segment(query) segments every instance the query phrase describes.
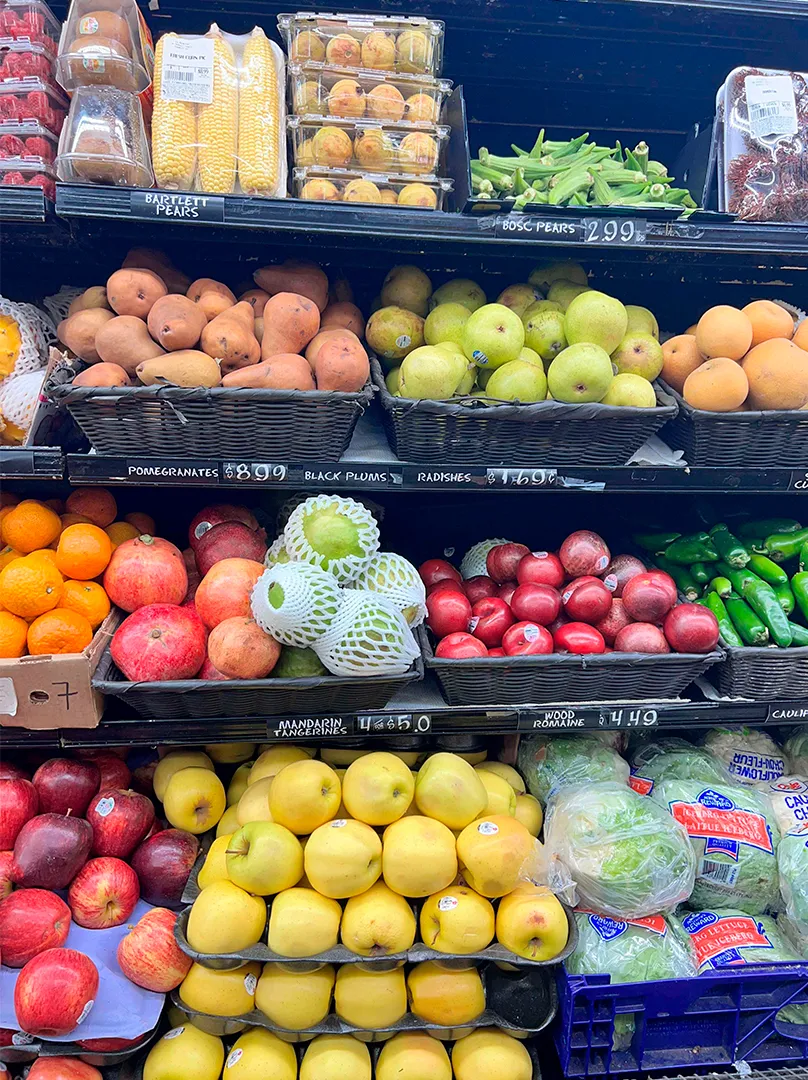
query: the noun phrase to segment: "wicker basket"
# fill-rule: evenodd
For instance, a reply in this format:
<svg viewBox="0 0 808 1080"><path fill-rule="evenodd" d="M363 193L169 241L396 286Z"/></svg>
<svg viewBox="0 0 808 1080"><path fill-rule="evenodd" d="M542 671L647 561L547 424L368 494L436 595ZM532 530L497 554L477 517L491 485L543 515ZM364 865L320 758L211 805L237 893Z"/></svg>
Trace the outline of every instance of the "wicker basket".
<svg viewBox="0 0 808 1080"><path fill-rule="evenodd" d="M759 468L808 465L808 413L797 410L757 411L730 413L716 413L693 409L673 388L662 383L663 388L678 404L678 413L668 421L660 435L671 447L683 450L687 465L725 467L754 466Z"/></svg>
<svg viewBox="0 0 808 1080"><path fill-rule="evenodd" d="M724 647L726 655L724 660L716 665L711 674L720 692L723 696L750 698L756 700L799 699L808 697L808 647L782 649L775 646L753 647Z"/></svg>
<svg viewBox="0 0 808 1080"><path fill-rule="evenodd" d="M356 677L268 678L264 679L216 681L198 679L158 682L130 682L125 680L115 665L107 647L92 679L92 687L106 696L119 698L145 718L158 720L263 716L347 714L383 708L393 696L409 683L423 679L423 665L420 656L409 671L403 674Z"/></svg>
<svg viewBox="0 0 808 1080"><path fill-rule="evenodd" d="M371 357L371 371L381 399L385 429L390 443L400 460L448 464L603 465L622 465L676 413L676 404L657 389L658 408L648 409L609 406L598 403L575 405L549 401L528 405L504 405L489 407L445 401L403 399L391 395L376 357Z"/></svg>

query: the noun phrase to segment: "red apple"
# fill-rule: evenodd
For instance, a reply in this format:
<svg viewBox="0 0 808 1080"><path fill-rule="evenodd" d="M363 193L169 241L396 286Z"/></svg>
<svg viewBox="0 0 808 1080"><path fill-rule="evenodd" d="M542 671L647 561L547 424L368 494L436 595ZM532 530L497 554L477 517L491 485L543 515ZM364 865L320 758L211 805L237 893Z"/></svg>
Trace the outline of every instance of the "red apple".
<svg viewBox="0 0 808 1080"><path fill-rule="evenodd" d="M11 779L30 779L30 772L18 765L7 761L0 761L0 780Z"/></svg>
<svg viewBox="0 0 808 1080"><path fill-rule="evenodd" d="M70 910L63 900L53 892L41 889L19 889L0 904L0 949L3 965L20 969L33 957L46 949L62 947L67 939L71 918Z"/></svg>
<svg viewBox="0 0 808 1080"><path fill-rule="evenodd" d="M697 604L680 604L672 609L666 617L663 626L664 635L673 650L682 653L707 653L712 651L718 643L719 628L714 614L709 609Z"/></svg>
<svg viewBox="0 0 808 1080"><path fill-rule="evenodd" d="M562 610L556 619L552 623L548 624L547 629L553 636L559 628L567 624L571 621L567 615Z"/></svg>
<svg viewBox="0 0 808 1080"><path fill-rule="evenodd" d="M426 598L427 618L427 624L429 628L437 638L442 638L452 633L463 632L467 630L472 611L472 605L463 593L446 590L434 594Z"/></svg>
<svg viewBox="0 0 808 1080"><path fill-rule="evenodd" d="M647 570L645 566L637 557L627 554L621 554L613 558L606 570L603 581L611 590L616 598L621 598L624 587L630 579Z"/></svg>
<svg viewBox="0 0 808 1080"><path fill-rule="evenodd" d="M0 1028L0 1047L13 1045L13 1038L16 1033L17 1035L17 1029L4 1028Z"/></svg>
<svg viewBox="0 0 808 1080"><path fill-rule="evenodd" d="M676 601L675 585L667 574L657 571L643 573L632 578L624 588L622 598L625 609L630 617L640 623L660 623ZM673 592L665 580L667 578L673 586Z"/></svg>
<svg viewBox="0 0 808 1080"><path fill-rule="evenodd" d="M426 587L426 595L429 596L441 591L454 591L466 596L464 583L453 578L445 578L438 581L433 584Z"/></svg>
<svg viewBox="0 0 808 1080"><path fill-rule="evenodd" d="M488 653L488 657L503 657L507 655L504 649L500 647L495 647L497 648L490 649Z"/></svg>
<svg viewBox="0 0 808 1080"><path fill-rule="evenodd" d="M100 780L97 791L104 791L117 788L124 789L130 788L131 773L124 760L117 754L109 750L98 750L93 752L89 759L99 768Z"/></svg>
<svg viewBox="0 0 808 1080"><path fill-rule="evenodd" d="M558 556L550 552L544 551L530 552L523 558L517 568L517 579L520 584L534 583L548 585L559 590L564 582L566 577L564 569Z"/></svg>
<svg viewBox="0 0 808 1080"><path fill-rule="evenodd" d="M27 822L20 831L14 845L11 875L14 883L26 887L58 890L66 888L84 864L89 856L93 835L92 826L85 820L69 816L44 813Z"/></svg>
<svg viewBox="0 0 808 1080"><path fill-rule="evenodd" d="M489 655L488 650L482 641L468 633L459 632L447 635L439 642L435 651L435 657L449 659L477 658Z"/></svg>
<svg viewBox="0 0 808 1080"><path fill-rule="evenodd" d="M153 794L153 776L159 760L155 759L132 770L132 789L140 793L148 796Z"/></svg>
<svg viewBox="0 0 808 1080"><path fill-rule="evenodd" d="M529 550L524 544L510 543L498 544L488 552L486 563L488 574L495 582L501 584L507 581L515 581L517 577L517 568L524 557L530 554Z"/></svg>
<svg viewBox="0 0 808 1080"><path fill-rule="evenodd" d="M32 781L37 790L39 798L39 808L41 813L72 814L83 817L93 796L99 790L100 772L94 762L57 758L51 758L39 767L34 774Z"/></svg>
<svg viewBox="0 0 808 1080"><path fill-rule="evenodd" d="M130 751L128 747L124 746L114 747L115 746L102 749L91 747L86 748L76 747L71 751L74 756L83 760L90 760L94 761L101 755L111 754L123 760L127 758Z"/></svg>
<svg viewBox="0 0 808 1080"><path fill-rule="evenodd" d="M552 653L553 649L553 638L545 627L531 621L520 621L509 628L503 637L502 646L506 655L510 656L527 655L542 655Z"/></svg>
<svg viewBox="0 0 808 1080"><path fill-rule="evenodd" d="M74 919L77 924L89 929L106 929L125 923L132 913L140 895L138 876L131 866L117 858L103 857L89 860L73 880L68 891L68 902Z"/></svg>
<svg viewBox="0 0 808 1080"><path fill-rule="evenodd" d="M551 586L531 582L527 582L518 586L512 596L510 603L513 614L517 620L526 620L534 622L546 627L557 618L561 609L561 598L559 592Z"/></svg>
<svg viewBox="0 0 808 1080"><path fill-rule="evenodd" d="M56 1056L40 1057L33 1064L27 1075L27 1080L103 1080L102 1074L99 1070L85 1062L81 1058Z"/></svg>
<svg viewBox="0 0 808 1080"><path fill-rule="evenodd" d="M564 651L575 654L602 654L605 650L605 642L603 637L595 627L582 622L570 622L560 627L554 634L553 638L556 649L560 652Z"/></svg>
<svg viewBox="0 0 808 1080"><path fill-rule="evenodd" d="M462 580L460 573L453 565L446 560L442 559L431 559L421 564L418 571L425 585L428 586L436 584L439 580L450 579L458 582Z"/></svg>
<svg viewBox="0 0 808 1080"><path fill-rule="evenodd" d="M115 1052L121 1050L143 1043L144 1037L142 1035L132 1039L114 1038L105 1038L81 1040L77 1040L77 1045L86 1050L101 1053Z"/></svg>
<svg viewBox="0 0 808 1080"><path fill-rule="evenodd" d="M127 858L150 831L155 817L154 805L147 797L132 790L108 789L101 792L93 799L87 812L87 818L93 829L93 855Z"/></svg>
<svg viewBox="0 0 808 1080"><path fill-rule="evenodd" d="M493 597L497 596L499 590L497 585L491 578L486 575L480 575L467 579L463 582L464 592L472 604L486 597Z"/></svg>
<svg viewBox="0 0 808 1080"><path fill-rule="evenodd" d="M670 653L670 649L666 639L659 627L647 622L634 622L620 630L614 641L614 651L619 652L626 652L656 654Z"/></svg>
<svg viewBox="0 0 808 1080"><path fill-rule="evenodd" d="M608 588L600 580L586 581L574 589L570 587L563 593L564 609L566 614L574 621L595 624L607 616L612 604L612 595Z"/></svg>
<svg viewBox="0 0 808 1080"><path fill-rule="evenodd" d="M55 948L40 953L27 963L18 977L14 992L14 1006L20 1029L32 1035L47 1038L63 1036L73 1031L89 1014L98 992L99 978L97 967L88 956L73 949Z"/></svg>
<svg viewBox="0 0 808 1080"><path fill-rule="evenodd" d="M176 988L184 979L192 964L192 960L181 951L174 938L174 927L177 915L165 908L155 907L148 911L119 943L117 953L118 964L126 977L138 986L159 993L167 993Z"/></svg>
<svg viewBox="0 0 808 1080"><path fill-rule="evenodd" d="M13 851L0 851L0 902L10 895L13 889L13 881L11 875L11 869L13 861Z"/></svg>
<svg viewBox="0 0 808 1080"><path fill-rule="evenodd" d="M141 896L147 902L154 905L173 907L180 906L182 893L199 851L199 842L196 836L182 830L168 828L146 839L136 850L129 861L139 877Z"/></svg>
<svg viewBox="0 0 808 1080"><path fill-rule="evenodd" d="M619 631L632 622L630 617L625 610L622 599L613 599L611 607L607 615L602 620L595 624L595 628L602 634L608 646L612 646Z"/></svg>
<svg viewBox="0 0 808 1080"><path fill-rule="evenodd" d="M518 585L517 581L508 581L499 586L497 596L509 605Z"/></svg>
<svg viewBox="0 0 808 1080"><path fill-rule="evenodd" d="M566 572L573 577L585 575L600 575L604 573L609 564L611 557L608 546L598 534L589 530L580 530L570 534L563 542L559 551L559 558Z"/></svg>
<svg viewBox="0 0 808 1080"><path fill-rule="evenodd" d="M469 629L473 636L477 637L488 647L497 647L501 644L504 633L513 623L514 619L508 604L496 597L485 597L473 604Z"/></svg>
<svg viewBox="0 0 808 1080"><path fill-rule="evenodd" d="M39 801L36 789L30 781L23 779L0 780L0 850L9 850L13 848L17 836L24 825L37 814Z"/></svg>

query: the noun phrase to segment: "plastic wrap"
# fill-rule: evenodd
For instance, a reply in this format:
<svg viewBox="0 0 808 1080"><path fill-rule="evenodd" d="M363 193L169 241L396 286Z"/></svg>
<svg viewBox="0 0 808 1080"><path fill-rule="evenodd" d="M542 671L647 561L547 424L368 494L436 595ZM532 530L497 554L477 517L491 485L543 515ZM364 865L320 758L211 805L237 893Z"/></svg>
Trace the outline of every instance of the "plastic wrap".
<svg viewBox="0 0 808 1080"><path fill-rule="evenodd" d="M38 164L42 166L48 166L54 163L59 142L52 132L38 123L20 123L13 128L4 126L0 139L0 169L13 169L16 163Z"/></svg>
<svg viewBox="0 0 808 1080"><path fill-rule="evenodd" d="M808 823L804 823L783 835L778 849L777 860L780 890L787 916L791 919L802 934L808 934Z"/></svg>
<svg viewBox="0 0 808 1080"><path fill-rule="evenodd" d="M787 740L784 745L784 752L788 760L790 773L800 776L808 777L808 730L802 729L796 729Z"/></svg>
<svg viewBox="0 0 808 1080"><path fill-rule="evenodd" d="M39 123L57 136L60 132L67 114L68 100L47 81L35 76L22 79L3 81L0 85L0 134L15 133L20 124Z"/></svg>
<svg viewBox="0 0 808 1080"><path fill-rule="evenodd" d="M340 120L331 118L309 120L294 116L288 119L295 165L299 167L316 165L338 170L352 168L380 174L391 173L433 178L438 175L448 142L450 129L444 125L432 125L416 130L406 123Z"/></svg>
<svg viewBox="0 0 808 1080"><path fill-rule="evenodd" d="M695 780L706 783L716 782L725 783L730 782L730 776L723 764L704 749L679 738L671 737L657 739L638 748L631 758L631 776L629 782L632 788L640 794L647 795L651 793L655 783L666 779Z"/></svg>
<svg viewBox="0 0 808 1080"><path fill-rule="evenodd" d="M164 35L158 42L155 59L155 99L152 126L152 152L157 186L166 189L228 194L235 192L271 197L286 196L285 111L285 65L282 52L259 27L244 35L223 34L214 23L206 35Z"/></svg>
<svg viewBox="0 0 808 1080"><path fill-rule="evenodd" d="M132 187L151 187L153 182L148 142L145 131L140 101L137 95L106 86L82 86L75 90L71 100L69 116L61 135L56 167L59 180L80 183L93 183Z"/></svg>
<svg viewBox="0 0 808 1080"><path fill-rule="evenodd" d="M290 94L293 114L311 119L329 116L338 118L404 122L415 128L438 123L441 117L444 103L453 86L449 80L426 80L417 76L355 71L348 71L343 67L312 63L304 64L290 63L288 67Z"/></svg>
<svg viewBox="0 0 808 1080"><path fill-rule="evenodd" d="M735 728L717 727L712 729L704 736L703 745L707 751L723 762L734 782L757 787L766 790L771 782L778 779L788 770L784 751L767 733L747 727L740 726Z"/></svg>
<svg viewBox="0 0 808 1080"><path fill-rule="evenodd" d="M616 919L635 919L671 910L690 896L695 878L696 858L685 830L662 806L618 783L605 781L563 789L549 801L545 823L545 852L550 861L548 882L554 891L568 897L569 882L574 883L580 905Z"/></svg>
<svg viewBox="0 0 808 1080"><path fill-rule="evenodd" d="M60 30L60 24L46 3L41 0L4 0L0 10L0 38L7 38L22 43L34 43L44 46L55 58Z"/></svg>
<svg viewBox="0 0 808 1080"><path fill-rule="evenodd" d="M61 86L71 92L79 87L103 85L135 93L144 92L151 85L154 59L151 37L141 17L135 0L117 0L111 5L108 0L72 0L60 37L57 64L57 77Z"/></svg>
<svg viewBox="0 0 808 1080"><path fill-rule="evenodd" d="M55 55L45 44L19 39L5 38L0 35L0 83L7 81L35 77L40 78L56 88L54 77Z"/></svg>
<svg viewBox="0 0 808 1080"><path fill-rule="evenodd" d="M697 861L696 881L689 903L693 908L736 907L754 915L776 908L779 894L776 855L780 837L771 801L763 792L737 784L706 784L692 780L665 780L655 785L651 798L669 811L688 833Z"/></svg>
<svg viewBox="0 0 808 1080"><path fill-rule="evenodd" d="M583 733L563 736L538 735L521 738L518 752L518 766L532 795L544 803L562 787L589 782L612 781L627 785L629 777L629 766L613 747L605 744L593 734Z"/></svg>
<svg viewBox="0 0 808 1080"><path fill-rule="evenodd" d="M317 166L293 169L293 193L296 197L310 201L361 203L372 205L393 205L410 209L443 210L447 196L454 190L453 182L446 178L431 179L407 177L400 175L378 174L356 170L338 170Z"/></svg>
<svg viewBox="0 0 808 1080"><path fill-rule="evenodd" d="M774 918L767 916L753 917L741 910L719 907L691 912L682 916L679 922L694 948L699 974L724 967L759 962L767 963L795 961L800 959L795 949L778 928Z"/></svg>

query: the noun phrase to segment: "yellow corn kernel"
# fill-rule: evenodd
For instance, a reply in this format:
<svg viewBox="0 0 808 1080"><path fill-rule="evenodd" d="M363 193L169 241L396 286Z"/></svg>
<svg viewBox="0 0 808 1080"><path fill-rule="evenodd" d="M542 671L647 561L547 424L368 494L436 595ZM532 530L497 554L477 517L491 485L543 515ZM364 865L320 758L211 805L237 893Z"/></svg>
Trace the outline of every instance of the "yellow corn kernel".
<svg viewBox="0 0 808 1080"><path fill-rule="evenodd" d="M152 161L157 187L173 190L190 190L193 184L197 154L197 107L193 102L163 100L161 94L161 78L164 43L167 37L176 37L172 34L167 34L159 39L155 51L154 74L154 102L152 122Z"/></svg>
<svg viewBox="0 0 808 1080"><path fill-rule="evenodd" d="M198 141L199 189L205 192L227 194L234 191L236 172L238 125L238 73L234 54L231 47L214 26L213 96L212 103L199 105L198 126Z"/></svg>
<svg viewBox="0 0 808 1080"><path fill-rule="evenodd" d="M244 49L240 83L238 148L239 152L238 175L243 192L253 195L276 196L286 194L278 188L281 178L280 159L283 136L283 98L272 45L261 28L255 28Z"/></svg>

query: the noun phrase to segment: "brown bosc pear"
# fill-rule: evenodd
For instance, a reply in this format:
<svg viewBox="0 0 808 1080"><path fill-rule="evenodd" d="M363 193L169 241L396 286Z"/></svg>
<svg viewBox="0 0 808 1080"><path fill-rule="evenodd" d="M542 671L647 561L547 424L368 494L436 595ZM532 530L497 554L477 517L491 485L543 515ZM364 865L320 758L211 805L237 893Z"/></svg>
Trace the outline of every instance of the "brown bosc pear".
<svg viewBox="0 0 808 1080"><path fill-rule="evenodd" d="M248 301L241 301L212 319L204 328L201 335L201 348L207 354L221 361L222 374L255 364L261 359L261 349L254 333L254 310Z"/></svg>

